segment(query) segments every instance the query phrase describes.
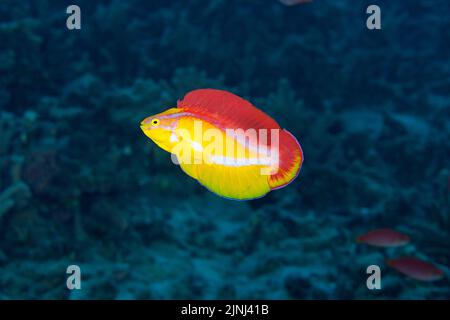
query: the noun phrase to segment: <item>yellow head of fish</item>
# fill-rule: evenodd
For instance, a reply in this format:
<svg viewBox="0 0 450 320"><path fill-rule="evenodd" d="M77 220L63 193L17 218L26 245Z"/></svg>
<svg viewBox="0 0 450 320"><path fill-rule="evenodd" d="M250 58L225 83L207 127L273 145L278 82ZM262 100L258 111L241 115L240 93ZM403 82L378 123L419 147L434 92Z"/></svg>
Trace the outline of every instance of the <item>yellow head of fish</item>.
<svg viewBox="0 0 450 320"><path fill-rule="evenodd" d="M177 136L175 135L175 131L178 125L178 115L180 110L176 108L172 108L163 112L146 118L141 122L140 127L144 134L156 143L158 146L166 151L171 152L175 146L179 141Z"/></svg>

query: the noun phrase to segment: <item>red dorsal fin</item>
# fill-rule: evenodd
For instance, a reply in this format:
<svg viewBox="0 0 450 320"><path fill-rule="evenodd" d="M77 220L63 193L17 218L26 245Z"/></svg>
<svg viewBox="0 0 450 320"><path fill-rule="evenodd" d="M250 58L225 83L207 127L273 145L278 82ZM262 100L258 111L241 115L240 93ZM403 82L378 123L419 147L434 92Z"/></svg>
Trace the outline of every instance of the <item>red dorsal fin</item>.
<svg viewBox="0 0 450 320"><path fill-rule="evenodd" d="M214 124L224 128L238 129L238 128L246 130L251 128L256 129L276 129L280 127L276 121L266 114L254 106L249 102L232 93L223 90L211 89L200 89L189 92L183 100L179 100L177 107L209 120Z"/></svg>

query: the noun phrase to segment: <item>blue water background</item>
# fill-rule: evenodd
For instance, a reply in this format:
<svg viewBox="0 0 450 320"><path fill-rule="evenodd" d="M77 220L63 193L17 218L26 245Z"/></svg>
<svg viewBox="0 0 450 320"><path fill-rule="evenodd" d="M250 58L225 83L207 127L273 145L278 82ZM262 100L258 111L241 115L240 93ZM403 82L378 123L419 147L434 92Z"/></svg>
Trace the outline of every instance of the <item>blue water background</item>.
<svg viewBox="0 0 450 320"><path fill-rule="evenodd" d="M0 299L435 299L449 299L450 231L450 2L446 0L426 1L389 1L319 0L296 6L285 6L275 0L109 1L77 0L81 13L81 30L66 29L66 7L74 2L37 0L26 1L0 0ZM246 98L290 130L300 140L306 158L299 176L291 185L255 201L235 202L214 195L185 174L170 161L170 156L141 133L139 121L172 106L190 90L201 88L226 89ZM432 263L445 272L444 279L429 283L414 280L386 266L385 260L410 255ZM355 243L355 236L383 226L409 234L412 242L400 248L377 248ZM376 3L381 9L381 30L366 29L366 7ZM75 264L81 267L81 290L66 289L66 267ZM381 270L381 290L368 290L366 267L377 264Z"/></svg>

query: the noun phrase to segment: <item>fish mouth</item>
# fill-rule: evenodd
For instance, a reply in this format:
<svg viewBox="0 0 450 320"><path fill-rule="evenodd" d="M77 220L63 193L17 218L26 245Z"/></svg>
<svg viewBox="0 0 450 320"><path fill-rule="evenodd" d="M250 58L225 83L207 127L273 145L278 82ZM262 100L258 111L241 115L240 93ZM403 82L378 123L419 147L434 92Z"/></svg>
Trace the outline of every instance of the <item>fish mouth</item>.
<svg viewBox="0 0 450 320"><path fill-rule="evenodd" d="M151 129L148 125L142 124L140 126L141 131L142 131L146 136L151 137L149 136Z"/></svg>
<svg viewBox="0 0 450 320"><path fill-rule="evenodd" d="M143 131L149 130L150 129L148 123L147 124L145 119L141 121L140 124L140 129Z"/></svg>
<svg viewBox="0 0 450 320"><path fill-rule="evenodd" d="M145 120L140 123L140 128L144 135L151 139L153 139L152 137L152 133L153 133L151 125L150 125L147 123L145 123Z"/></svg>

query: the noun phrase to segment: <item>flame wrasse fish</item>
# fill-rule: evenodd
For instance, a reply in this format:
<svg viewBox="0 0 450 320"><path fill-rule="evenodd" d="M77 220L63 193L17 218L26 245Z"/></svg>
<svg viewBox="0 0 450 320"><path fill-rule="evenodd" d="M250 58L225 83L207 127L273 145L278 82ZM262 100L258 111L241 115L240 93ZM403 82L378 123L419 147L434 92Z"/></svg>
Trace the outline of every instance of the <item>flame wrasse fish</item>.
<svg viewBox="0 0 450 320"><path fill-rule="evenodd" d="M373 246L386 247L397 247L405 245L410 242L410 238L404 234L391 229L378 229L369 232L363 235L358 236L355 240L359 243L365 243Z"/></svg>
<svg viewBox="0 0 450 320"><path fill-rule="evenodd" d="M143 120L140 125L143 132L161 148L171 153L174 161L179 164L185 173L216 194L226 198L244 200L262 197L270 191L286 186L298 176L303 160L303 154L299 143L291 133L280 127L276 121L247 101L227 91L212 89L199 89L190 92L172 108Z"/></svg>
<svg viewBox="0 0 450 320"><path fill-rule="evenodd" d="M444 277L444 272L433 265L429 263L416 258L408 257L404 257L402 258L387 260L388 267L389 266L406 275L417 280L424 281L435 281L440 279Z"/></svg>

